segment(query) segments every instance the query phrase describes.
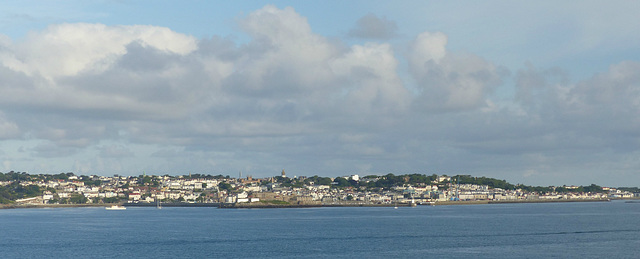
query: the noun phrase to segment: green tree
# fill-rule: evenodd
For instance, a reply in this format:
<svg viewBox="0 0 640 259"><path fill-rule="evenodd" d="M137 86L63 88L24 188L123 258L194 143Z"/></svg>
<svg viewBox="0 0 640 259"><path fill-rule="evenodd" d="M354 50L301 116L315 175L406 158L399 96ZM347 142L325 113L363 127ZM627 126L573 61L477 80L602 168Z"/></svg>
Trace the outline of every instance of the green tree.
<svg viewBox="0 0 640 259"><path fill-rule="evenodd" d="M327 177L320 177L316 175L315 176L307 178L304 182L306 183L304 184L309 184L312 182L316 185L331 185L332 181L331 178Z"/></svg>
<svg viewBox="0 0 640 259"><path fill-rule="evenodd" d="M197 202L203 203L205 200L208 194L206 192L202 192L196 199L196 203Z"/></svg>
<svg viewBox="0 0 640 259"><path fill-rule="evenodd" d="M100 186L102 185L102 181L98 180L94 180L88 179L84 180L83 178L84 185L89 187L94 186Z"/></svg>
<svg viewBox="0 0 640 259"><path fill-rule="evenodd" d="M599 193L600 193L604 192L601 186L596 185L594 184L589 185L591 186L587 186L583 188L584 192Z"/></svg>
<svg viewBox="0 0 640 259"><path fill-rule="evenodd" d="M221 182L218 184L218 188L221 190L226 190L228 191L232 189L232 188L231 184L225 182Z"/></svg>
<svg viewBox="0 0 640 259"><path fill-rule="evenodd" d="M352 186L350 182L346 179L342 177L336 177L333 182L335 187L348 187Z"/></svg>
<svg viewBox="0 0 640 259"><path fill-rule="evenodd" d="M138 178L140 179L140 183L143 185L149 185L151 184L153 179L152 178L151 176L146 175L142 176L142 175Z"/></svg>
<svg viewBox="0 0 640 259"><path fill-rule="evenodd" d="M55 179L66 180L68 180L69 176L68 175L64 173L59 173L61 174L53 175L54 180Z"/></svg>
<svg viewBox="0 0 640 259"><path fill-rule="evenodd" d="M120 201L118 197L108 197L110 198L105 198L102 200L106 203L118 203Z"/></svg>
<svg viewBox="0 0 640 259"><path fill-rule="evenodd" d="M75 204L84 204L88 202L88 199L83 195L74 193L73 195L72 193L70 199L69 197L69 202Z"/></svg>

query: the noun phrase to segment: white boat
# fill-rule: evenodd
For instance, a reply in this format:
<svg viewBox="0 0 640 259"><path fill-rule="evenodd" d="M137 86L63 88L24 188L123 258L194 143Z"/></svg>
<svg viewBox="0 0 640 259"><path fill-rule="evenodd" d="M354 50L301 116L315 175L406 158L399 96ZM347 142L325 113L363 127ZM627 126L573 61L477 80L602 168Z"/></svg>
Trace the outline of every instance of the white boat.
<svg viewBox="0 0 640 259"><path fill-rule="evenodd" d="M117 205L113 205L109 207L105 207L106 210L126 210L126 207Z"/></svg>

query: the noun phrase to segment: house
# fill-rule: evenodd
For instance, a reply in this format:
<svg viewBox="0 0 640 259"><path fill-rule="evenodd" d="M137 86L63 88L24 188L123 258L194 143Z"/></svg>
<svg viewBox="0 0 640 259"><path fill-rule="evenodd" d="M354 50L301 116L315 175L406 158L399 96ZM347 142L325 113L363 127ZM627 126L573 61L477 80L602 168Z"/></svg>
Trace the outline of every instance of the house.
<svg viewBox="0 0 640 259"><path fill-rule="evenodd" d="M44 192L44 193L42 197L44 203L45 201L45 203L50 200L54 198L54 196L51 192L48 191Z"/></svg>
<svg viewBox="0 0 640 259"><path fill-rule="evenodd" d="M136 201L141 199L141 194L138 192L133 192L135 193L130 193L129 196L129 200L133 200Z"/></svg>

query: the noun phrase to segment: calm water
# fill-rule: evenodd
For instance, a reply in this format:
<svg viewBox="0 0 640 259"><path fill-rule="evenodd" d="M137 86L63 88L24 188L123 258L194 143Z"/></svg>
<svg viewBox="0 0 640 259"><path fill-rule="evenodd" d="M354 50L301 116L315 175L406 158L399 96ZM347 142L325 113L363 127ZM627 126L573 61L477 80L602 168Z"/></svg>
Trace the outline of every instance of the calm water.
<svg viewBox="0 0 640 259"><path fill-rule="evenodd" d="M640 254L640 203L614 202L534 204L514 204L420 207L414 208L334 208L266 209L166 208L129 208L124 211L108 211L102 208L77 208L0 210L0 258L112 258L116 257L175 258L295 258L303 257L346 258L561 258L638 258Z"/></svg>

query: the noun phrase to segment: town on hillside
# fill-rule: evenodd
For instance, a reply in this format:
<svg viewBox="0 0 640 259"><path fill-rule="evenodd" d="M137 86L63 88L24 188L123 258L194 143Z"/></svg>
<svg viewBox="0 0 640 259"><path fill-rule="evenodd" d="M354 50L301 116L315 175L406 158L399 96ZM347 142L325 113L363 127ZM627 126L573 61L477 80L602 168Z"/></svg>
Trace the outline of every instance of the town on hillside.
<svg viewBox="0 0 640 259"><path fill-rule="evenodd" d="M640 192L637 187L627 188L600 187L594 184L587 186L565 186L535 187L523 185L513 185L503 180L465 175L454 176L413 174L397 175L392 174L363 176L353 175L332 178L316 176L310 177L288 177L283 169L279 175L265 178L217 176L196 174L178 176L160 175L119 176L76 175L72 173L63 173L51 175L43 174L36 175L16 172L0 173L0 204L25 205L88 204L112 204L117 203L132 204L178 203L241 204L274 204L320 206L343 205L356 205L431 204L441 202L464 201L522 201L565 200L595 200L640 197Z"/></svg>

